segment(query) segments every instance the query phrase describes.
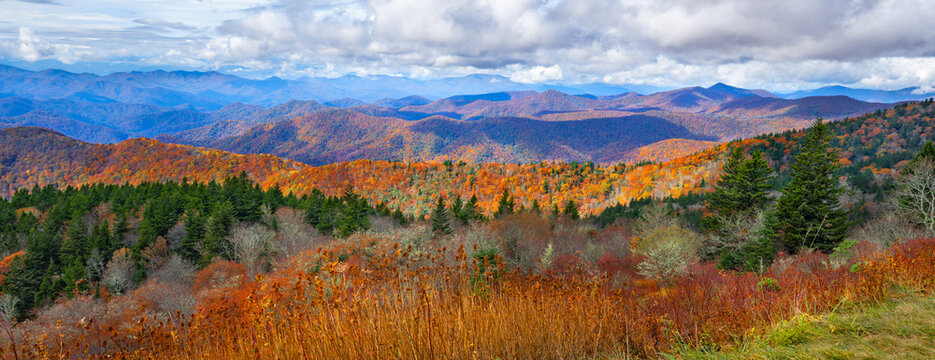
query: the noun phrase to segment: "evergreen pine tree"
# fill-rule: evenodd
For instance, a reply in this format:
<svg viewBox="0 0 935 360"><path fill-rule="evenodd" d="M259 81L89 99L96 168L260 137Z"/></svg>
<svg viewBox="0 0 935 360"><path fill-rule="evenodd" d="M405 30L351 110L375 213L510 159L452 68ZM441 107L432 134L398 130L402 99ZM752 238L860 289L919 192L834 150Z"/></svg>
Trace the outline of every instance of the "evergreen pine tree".
<svg viewBox="0 0 935 360"><path fill-rule="evenodd" d="M351 188L347 188L344 193L343 200L336 226L336 235L340 237L346 237L358 231L369 229L370 227L369 215L371 210L367 201L355 193Z"/></svg>
<svg viewBox="0 0 935 360"><path fill-rule="evenodd" d="M318 189L314 189L311 194L305 200L306 221L310 224L317 227L322 210L326 199L322 192Z"/></svg>
<svg viewBox="0 0 935 360"><path fill-rule="evenodd" d="M539 205L538 199L533 199L533 201L530 208L531 211L536 214L540 214L541 212L540 203Z"/></svg>
<svg viewBox="0 0 935 360"><path fill-rule="evenodd" d="M449 215L442 197L438 197L435 208L430 217L433 231L436 235L451 234L451 228L449 223L450 219Z"/></svg>
<svg viewBox="0 0 935 360"><path fill-rule="evenodd" d="M575 220L579 219L579 215L577 206L576 205L573 200L569 200L566 204L563 210L562 214L572 219L573 220Z"/></svg>
<svg viewBox="0 0 935 360"><path fill-rule="evenodd" d="M806 134L800 145L800 152L791 165L791 181L783 191L777 203L773 220L769 227L773 235L791 254L803 247L815 248L827 252L831 251L845 236L848 224L847 213L841 209L838 198L844 191L839 185L834 173L837 167L837 156L829 146L830 134L827 125L818 119Z"/></svg>
<svg viewBox="0 0 935 360"><path fill-rule="evenodd" d="M451 205L451 215L455 218L459 218L460 214L463 210L464 206L464 204L461 198L460 194L457 194L455 200Z"/></svg>
<svg viewBox="0 0 935 360"><path fill-rule="evenodd" d="M707 224L710 230L718 231L724 220L739 216L750 216L756 211L765 209L770 203L769 192L771 188L770 179L772 170L764 160L761 151L755 151L749 159L744 159L743 151L739 148L734 148L729 159L722 169L722 175L715 186L714 191L707 196L708 203L706 208L716 214Z"/></svg>
<svg viewBox="0 0 935 360"><path fill-rule="evenodd" d="M74 289L76 282L87 277L85 267L89 252L87 229L87 225L82 219L82 212L76 212L69 223L65 238L62 243L59 253L60 263L62 266L61 286L65 289Z"/></svg>
<svg viewBox="0 0 935 360"><path fill-rule="evenodd" d="M498 207L495 213L495 217L498 218L514 213L514 199L510 195L507 189L504 188L501 196L498 202Z"/></svg>
<svg viewBox="0 0 935 360"><path fill-rule="evenodd" d="M67 229L65 238L62 244L59 252L59 256L63 264L70 265L74 263L84 266L89 249L88 243L87 226L82 217L81 213L76 212L72 218Z"/></svg>
<svg viewBox="0 0 935 360"><path fill-rule="evenodd" d="M126 214L123 212L119 212L117 216L116 220L114 224L113 235L113 241L115 245L115 248L119 248L123 246L125 237L129 232L129 223Z"/></svg>
<svg viewBox="0 0 935 360"><path fill-rule="evenodd" d="M926 161L935 162L935 146L932 141L927 141L922 147L916 154L907 166L904 167L900 172L901 175L909 175L913 173L919 162Z"/></svg>
<svg viewBox="0 0 935 360"><path fill-rule="evenodd" d="M391 217L395 219L399 224L403 226L408 225L409 221L407 217L405 215L399 208L397 208L391 213Z"/></svg>
<svg viewBox="0 0 935 360"><path fill-rule="evenodd" d="M184 259L196 264L201 257L200 249L204 247L204 242L206 235L207 217L202 213L190 208L186 213L184 218L185 236L175 251L180 256Z"/></svg>
<svg viewBox="0 0 935 360"><path fill-rule="evenodd" d="M207 230L204 242L205 248L205 252L202 256L202 264L208 264L216 256L227 257L227 238L235 219L233 205L228 201L217 203L207 223Z"/></svg>
<svg viewBox="0 0 935 360"><path fill-rule="evenodd" d="M98 226L94 227L93 231L89 239L89 243L92 249L97 249L99 253L103 256L104 260L109 260L109 257L116 248L108 226L106 221L102 221Z"/></svg>
<svg viewBox="0 0 935 360"><path fill-rule="evenodd" d="M482 220L483 218L478 207L478 200L475 194L471 198L465 204L462 208L462 211L456 215L462 224L466 224L473 220Z"/></svg>

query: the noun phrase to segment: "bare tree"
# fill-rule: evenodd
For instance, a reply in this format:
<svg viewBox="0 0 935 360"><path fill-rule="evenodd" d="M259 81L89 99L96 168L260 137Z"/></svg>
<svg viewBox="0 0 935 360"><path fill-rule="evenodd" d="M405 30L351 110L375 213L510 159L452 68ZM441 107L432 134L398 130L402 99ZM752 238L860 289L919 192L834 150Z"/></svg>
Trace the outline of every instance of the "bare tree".
<svg viewBox="0 0 935 360"><path fill-rule="evenodd" d="M248 225L239 225L232 230L229 241L232 247L232 251L233 257L246 266L250 276L266 271L270 264L270 259L273 252L273 243L276 233L263 225L257 224L252 224Z"/></svg>
<svg viewBox="0 0 935 360"><path fill-rule="evenodd" d="M15 318L16 312L16 307L20 300L16 296L9 294L0 294L0 315L8 324L12 324Z"/></svg>
<svg viewBox="0 0 935 360"><path fill-rule="evenodd" d="M161 268L169 259L172 255L166 238L159 236L161 237L157 237L156 241L141 252L141 256L144 260L147 270L150 271Z"/></svg>
<svg viewBox="0 0 935 360"><path fill-rule="evenodd" d="M935 235L935 163L929 160L921 160L913 166L912 171L899 177L897 181L896 195L900 199L899 204L899 208L915 222L922 226L931 235Z"/></svg>
<svg viewBox="0 0 935 360"><path fill-rule="evenodd" d="M103 276L106 266L105 259L97 248L93 248L91 252L86 263L86 269L88 277L93 280L99 279Z"/></svg>
<svg viewBox="0 0 935 360"><path fill-rule="evenodd" d="M649 236L658 230L675 226L680 226L679 219L671 215L667 205L661 202L656 202L642 209L641 217L634 223L634 233L637 238L644 238Z"/></svg>
<svg viewBox="0 0 935 360"><path fill-rule="evenodd" d="M275 217L278 230L277 243L282 256L286 256L295 254L305 250L313 249L319 240L320 235L317 230L306 221L304 212L289 208L282 208L276 211Z"/></svg>
<svg viewBox="0 0 935 360"><path fill-rule="evenodd" d="M125 248L116 251L108 264L103 276L102 283L113 293L119 295L130 289L133 283L135 269L135 265L130 250Z"/></svg>
<svg viewBox="0 0 935 360"><path fill-rule="evenodd" d="M765 224L765 217L763 212L757 212L752 215L740 214L723 219L721 223L721 228L715 233L709 234L707 238L708 245L714 250L721 251L721 250L738 251L760 234L764 228Z"/></svg>
<svg viewBox="0 0 935 360"><path fill-rule="evenodd" d="M887 248L899 242L919 238L926 237L925 230L919 228L914 221L898 211L897 205L893 202L877 211L878 215L851 231L850 238L858 242L867 241L878 245L883 248Z"/></svg>
<svg viewBox="0 0 935 360"><path fill-rule="evenodd" d="M190 286L180 284L163 282L157 279L150 279L134 292L134 295L162 315L166 316L173 324L178 325L184 317L192 314L197 306L197 300L193 294Z"/></svg>
<svg viewBox="0 0 935 360"><path fill-rule="evenodd" d="M148 274L150 278L172 285L181 285L191 287L197 268L185 260L178 255L174 253L162 267Z"/></svg>

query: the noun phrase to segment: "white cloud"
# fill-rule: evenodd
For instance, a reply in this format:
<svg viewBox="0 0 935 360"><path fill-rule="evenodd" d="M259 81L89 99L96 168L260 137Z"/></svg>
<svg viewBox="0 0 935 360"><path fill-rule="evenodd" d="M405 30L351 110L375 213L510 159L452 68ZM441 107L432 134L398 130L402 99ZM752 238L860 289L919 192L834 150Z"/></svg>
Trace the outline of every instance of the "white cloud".
<svg viewBox="0 0 935 360"><path fill-rule="evenodd" d="M52 54L52 47L47 43L38 38L35 34L35 32L28 28L20 27L18 30L18 39L17 55L24 60L29 61L36 61Z"/></svg>
<svg viewBox="0 0 935 360"><path fill-rule="evenodd" d="M80 60L86 51L82 51L81 47L64 44L52 44L42 39L31 29L24 27L20 27L15 42L11 45L13 55L18 58L26 61L33 62L44 59L54 59L66 64L72 64Z"/></svg>
<svg viewBox="0 0 935 360"><path fill-rule="evenodd" d="M563 81L603 81L671 86L693 85L723 81L738 85L784 90L834 83L879 87L929 86L935 83L932 72L935 46L929 23L935 16L935 2L924 0L814 0L810 1L748 0L404 0L268 0L204 1L168 0L156 4L103 0L94 8L67 3L55 6L5 2L8 21L34 32L6 34L8 53L28 61L47 59L138 61L201 68L235 67L285 76L333 76L349 72L368 74L401 74L425 78L474 73L497 73L522 82Z"/></svg>
<svg viewBox="0 0 935 360"><path fill-rule="evenodd" d="M557 65L547 67L543 66L536 66L526 69L515 71L510 76L510 80L521 83L542 83L559 81L563 79L562 69Z"/></svg>

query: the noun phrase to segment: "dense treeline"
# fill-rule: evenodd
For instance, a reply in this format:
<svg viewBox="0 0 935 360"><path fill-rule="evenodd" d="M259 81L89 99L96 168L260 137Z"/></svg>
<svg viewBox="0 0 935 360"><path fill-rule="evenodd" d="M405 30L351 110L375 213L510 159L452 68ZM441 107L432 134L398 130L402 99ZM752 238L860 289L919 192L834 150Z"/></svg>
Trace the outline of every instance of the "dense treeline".
<svg viewBox="0 0 935 360"><path fill-rule="evenodd" d="M33 307L46 304L60 296L78 291L94 291L96 284L117 292L129 286L117 282L139 282L145 278L153 253L170 251L191 264L204 267L216 259L235 260L235 253L229 240L233 225L240 223L259 223L274 230L278 225L270 215L281 207L305 210L306 221L322 233L342 237L370 227L369 216L376 215L394 216L400 222L409 221L398 209L393 212L381 203L373 206L349 189L341 197L329 197L316 190L309 196L284 195L276 186L265 191L242 174L222 182L198 183L186 182L145 183L138 185L92 185L59 189L49 186L17 191L10 200L0 200L0 254L9 254L2 265L0 291L18 298L17 314L22 317ZM129 279L115 279L116 266L126 266L128 261L133 270Z"/></svg>

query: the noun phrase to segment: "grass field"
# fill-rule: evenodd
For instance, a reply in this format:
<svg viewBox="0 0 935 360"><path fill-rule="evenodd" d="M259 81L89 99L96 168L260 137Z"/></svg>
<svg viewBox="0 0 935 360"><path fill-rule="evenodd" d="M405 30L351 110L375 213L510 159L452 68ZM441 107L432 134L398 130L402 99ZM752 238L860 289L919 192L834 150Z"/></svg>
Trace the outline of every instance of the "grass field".
<svg viewBox="0 0 935 360"><path fill-rule="evenodd" d="M819 316L802 315L776 326L761 337L741 344L735 348L710 351L688 350L662 356L674 359L935 359L935 294L922 295L912 293L872 306L842 306L831 313Z"/></svg>

